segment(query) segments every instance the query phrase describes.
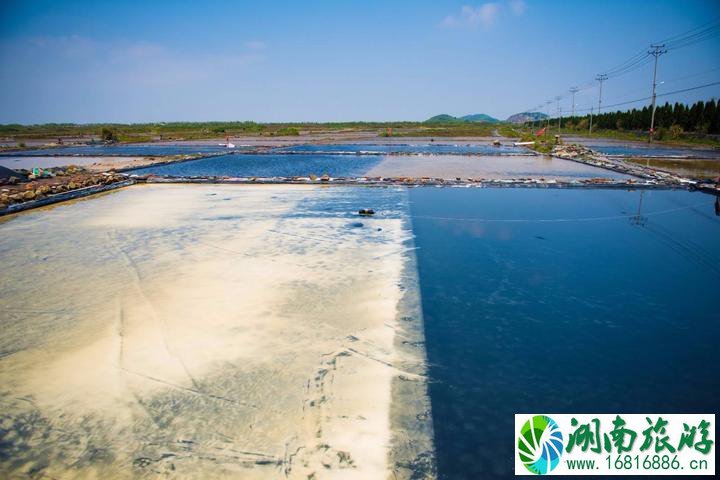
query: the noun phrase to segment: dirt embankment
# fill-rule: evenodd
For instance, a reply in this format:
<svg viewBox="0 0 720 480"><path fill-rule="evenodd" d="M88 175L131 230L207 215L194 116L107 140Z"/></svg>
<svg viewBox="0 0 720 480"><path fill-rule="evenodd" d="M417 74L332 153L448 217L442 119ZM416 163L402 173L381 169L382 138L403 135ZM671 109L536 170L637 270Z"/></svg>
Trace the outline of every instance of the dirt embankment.
<svg viewBox="0 0 720 480"><path fill-rule="evenodd" d="M30 179L26 181L18 177L11 177L0 180L0 211L13 204L42 199L46 197L86 187L108 185L127 180L126 176L113 172L94 173L83 169L60 170L56 173L50 172L47 177Z"/></svg>

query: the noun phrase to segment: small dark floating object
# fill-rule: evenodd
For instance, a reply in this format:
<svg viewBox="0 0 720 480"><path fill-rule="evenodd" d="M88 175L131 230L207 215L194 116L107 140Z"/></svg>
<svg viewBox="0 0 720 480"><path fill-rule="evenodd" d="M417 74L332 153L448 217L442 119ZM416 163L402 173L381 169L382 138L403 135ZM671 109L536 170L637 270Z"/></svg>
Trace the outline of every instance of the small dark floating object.
<svg viewBox="0 0 720 480"><path fill-rule="evenodd" d="M359 222L354 222L350 224L351 229L352 228L361 228L365 225L363 223Z"/></svg>
<svg viewBox="0 0 720 480"><path fill-rule="evenodd" d="M360 209L358 213L361 215L368 216L376 214L374 213L376 212L372 209Z"/></svg>

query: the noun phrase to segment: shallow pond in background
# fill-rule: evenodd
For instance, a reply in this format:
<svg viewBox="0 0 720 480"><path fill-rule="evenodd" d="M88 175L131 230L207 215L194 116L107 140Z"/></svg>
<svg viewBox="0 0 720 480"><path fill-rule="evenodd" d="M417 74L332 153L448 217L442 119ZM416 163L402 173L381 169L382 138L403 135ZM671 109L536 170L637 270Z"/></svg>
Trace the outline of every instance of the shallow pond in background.
<svg viewBox="0 0 720 480"><path fill-rule="evenodd" d="M635 145L631 146L613 145L591 145L590 143L589 148L611 156L634 157L684 158L720 159L720 150L700 149L675 147L645 146Z"/></svg>
<svg viewBox="0 0 720 480"><path fill-rule="evenodd" d="M135 169L130 173L172 176L189 176L270 177L277 176L286 177L328 174L333 177L381 176L386 177L428 177L452 179L462 177L495 179L504 178L551 178L559 180L583 179L600 177L616 179L632 178L626 175L571 161L539 155L388 155L319 154L234 154Z"/></svg>
<svg viewBox="0 0 720 480"><path fill-rule="evenodd" d="M720 393L720 311L717 294L720 277L720 217L715 216L712 196L684 191L653 191L532 189L410 188L410 207L416 244L430 380L429 384L439 476L446 479L507 478L513 476L513 414L518 413L701 413L716 412Z"/></svg>
<svg viewBox="0 0 720 480"><path fill-rule="evenodd" d="M187 144L183 145L145 144L123 144L121 145L95 145L73 146L27 150L1 153L0 157L7 156L15 157L20 156L61 155L79 155L102 156L110 155L145 156L164 156L188 154L213 153L221 152L229 149L219 145L197 145ZM239 150L246 149L251 147L238 146L231 150Z"/></svg>
<svg viewBox="0 0 720 480"><path fill-rule="evenodd" d="M276 176L289 177L327 174L334 177L349 177L362 175L380 161L384 157L377 155L363 155L271 154L231 154L227 155L169 164L153 166L134 170L129 173L175 176L188 176L271 177Z"/></svg>
<svg viewBox="0 0 720 480"><path fill-rule="evenodd" d="M390 155L383 157L383 161L379 163L366 173L367 176L398 177L408 176L415 177L428 177L449 179L464 178L502 179L515 178L542 178L566 181L570 180L595 178L628 179L634 177L613 171L545 155Z"/></svg>
<svg viewBox="0 0 720 480"><path fill-rule="evenodd" d="M720 159L676 158L643 158L631 157L626 160L644 166L650 166L662 170L676 173L689 178L708 179L712 179L720 177Z"/></svg>
<svg viewBox="0 0 720 480"><path fill-rule="evenodd" d="M444 154L461 154L466 153L492 155L511 154L523 154L534 155L534 153L523 147L482 145L460 144L443 144L432 143L428 144L305 144L279 148L275 151L305 152L312 153L343 153L347 154L358 153L421 153Z"/></svg>
<svg viewBox="0 0 720 480"><path fill-rule="evenodd" d="M0 166L18 170L19 169L31 170L33 168L51 168L71 165L82 166L86 166L98 163L108 164L109 163L115 163L124 164L131 161L141 161L145 157L140 157L124 156L122 157L112 156L13 156L0 156Z"/></svg>

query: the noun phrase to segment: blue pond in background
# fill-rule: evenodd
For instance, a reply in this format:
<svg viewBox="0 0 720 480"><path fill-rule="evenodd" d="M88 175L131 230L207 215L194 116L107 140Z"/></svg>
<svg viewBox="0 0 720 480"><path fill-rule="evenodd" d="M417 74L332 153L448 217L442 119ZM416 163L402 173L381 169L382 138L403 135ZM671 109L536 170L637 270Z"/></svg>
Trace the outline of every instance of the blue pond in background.
<svg viewBox="0 0 720 480"><path fill-rule="evenodd" d="M712 196L684 191L636 191L610 190L417 188L408 190L417 253L430 380L429 384L439 476L446 479L513 477L513 414L517 413L712 413L718 410L720 394L720 308L717 292L720 281L720 217L715 216Z"/></svg>
<svg viewBox="0 0 720 480"><path fill-rule="evenodd" d="M276 176L289 177L327 174L334 177L345 177L360 176L382 160L382 155L339 155L295 154L291 155L275 154L233 154L189 161L148 167L134 170L129 173L162 175L169 176L190 176L271 177Z"/></svg>
<svg viewBox="0 0 720 480"><path fill-rule="evenodd" d="M292 146L275 149L275 151L282 152L336 153L346 153L350 154L361 153L419 153L442 154L467 154L465 153L492 155L511 154L533 154L528 150L522 147L507 146L475 145L449 144L439 144L434 143L413 145L407 144L337 144L327 145L309 144Z"/></svg>
<svg viewBox="0 0 720 480"><path fill-rule="evenodd" d="M662 147L626 146L606 145L589 145L589 148L611 156L635 157L681 158L716 159L720 160L720 150L680 148Z"/></svg>
<svg viewBox="0 0 720 480"><path fill-rule="evenodd" d="M109 155L128 156L163 156L187 154L216 153L228 150L228 148L217 145L196 145L130 144L122 144L120 145L94 145L74 146L40 149L17 151L0 154L0 156L14 156L67 155L76 155L99 156ZM232 150L243 150L251 147L237 147Z"/></svg>

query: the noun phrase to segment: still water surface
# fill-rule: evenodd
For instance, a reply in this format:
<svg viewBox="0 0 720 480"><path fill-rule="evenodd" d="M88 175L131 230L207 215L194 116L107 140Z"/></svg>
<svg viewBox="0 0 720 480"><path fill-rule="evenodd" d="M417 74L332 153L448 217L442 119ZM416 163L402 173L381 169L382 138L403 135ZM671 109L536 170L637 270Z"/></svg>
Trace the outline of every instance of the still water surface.
<svg viewBox="0 0 720 480"><path fill-rule="evenodd" d="M135 169L132 173L172 176L286 177L328 174L333 177L356 177L360 176L381 177L427 177L451 179L468 177L492 179L509 178L541 178L563 180L598 178L626 179L630 176L571 161L539 155L405 155L324 154L320 153L282 154L234 154Z"/></svg>
<svg viewBox="0 0 720 480"><path fill-rule="evenodd" d="M360 176L382 160L382 156L376 155L336 155L296 154L292 155L282 154L234 154L216 157L204 158L192 161L153 166L134 170L130 173L163 175L172 176L192 176L267 177L280 176L285 177L327 174L336 177L343 177Z"/></svg>
<svg viewBox="0 0 720 480"><path fill-rule="evenodd" d="M120 145L91 145L62 147L27 150L2 153L0 156L10 156L14 157L21 156L58 155L80 155L103 156L110 155L133 156L164 156L190 154L215 153L229 150L225 147L217 145L195 145L187 144L183 145L145 144L133 144L131 145L124 144ZM238 146L232 150L240 150L252 147L246 147Z"/></svg>
<svg viewBox="0 0 720 480"><path fill-rule="evenodd" d="M416 188L410 190L410 207L416 245L430 380L429 385L440 479L507 478L513 476L513 417L514 413L586 412L609 413L716 413L720 396L720 312L717 293L720 282L720 217L715 216L712 196L684 191L666 191Z"/></svg>
<svg viewBox="0 0 720 480"><path fill-rule="evenodd" d="M443 144L430 143L426 144L333 144L329 145L313 144L297 145L275 149L279 152L338 153L416 153L439 154L478 154L493 155L512 154L516 155L521 154L534 155L531 151L522 147L461 144Z"/></svg>
<svg viewBox="0 0 720 480"><path fill-rule="evenodd" d="M683 148L663 147L656 146L652 147L648 146L604 145L590 145L591 148L607 155L626 157L676 158L686 158L715 159L720 160L720 150Z"/></svg>

